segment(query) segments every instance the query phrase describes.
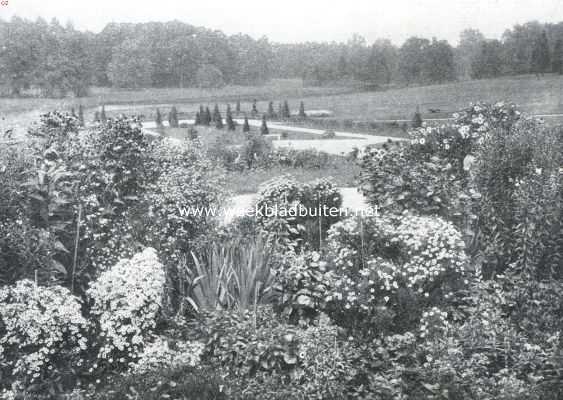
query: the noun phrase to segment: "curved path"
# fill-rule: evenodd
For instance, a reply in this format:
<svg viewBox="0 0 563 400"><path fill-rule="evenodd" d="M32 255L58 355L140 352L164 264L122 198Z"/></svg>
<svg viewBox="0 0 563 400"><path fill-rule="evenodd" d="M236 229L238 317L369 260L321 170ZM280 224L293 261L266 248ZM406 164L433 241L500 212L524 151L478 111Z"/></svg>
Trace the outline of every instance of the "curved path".
<svg viewBox="0 0 563 400"><path fill-rule="evenodd" d="M339 139L333 140L329 139L317 140L276 140L272 142L275 147L288 147L300 150L309 149L313 148L319 151L323 151L327 153L340 155L349 153L356 148L360 150L369 145L380 144L384 143L390 140L397 141L406 139L386 136L379 136L357 133L336 131L334 135L346 137L350 139ZM282 131L297 132L320 135L324 134L325 130L285 125L275 122L268 122L268 126L273 129ZM153 121L143 123L144 132L151 135L159 135L152 130L156 128L156 123ZM249 120L249 125L256 127L260 127L262 123L261 120L254 120ZM181 120L179 123L193 124L195 120ZM241 119L234 119L239 124L245 122ZM169 124L163 122L165 126Z"/></svg>
<svg viewBox="0 0 563 400"><path fill-rule="evenodd" d="M223 218L222 222L226 224L230 223L234 218L244 216L254 206L258 193L253 194L246 194L234 196L228 202L228 206ZM342 208L347 209L351 211L350 216L354 213L360 213L367 210L369 206L367 200L363 194L359 192L357 188L352 187L338 188L342 196Z"/></svg>

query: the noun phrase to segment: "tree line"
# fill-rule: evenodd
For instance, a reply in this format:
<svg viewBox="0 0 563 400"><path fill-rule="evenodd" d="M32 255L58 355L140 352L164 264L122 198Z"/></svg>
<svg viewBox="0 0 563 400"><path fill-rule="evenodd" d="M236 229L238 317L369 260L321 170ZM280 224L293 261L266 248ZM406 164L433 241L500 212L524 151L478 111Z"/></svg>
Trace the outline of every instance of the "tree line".
<svg viewBox="0 0 563 400"><path fill-rule="evenodd" d="M8 21L0 20L0 88L4 95L18 95L33 89L43 96L86 95L89 86L109 86L129 88L154 87L219 87L227 84L256 85L272 78L303 78L309 86L351 82L375 88L393 84L430 84L462 79L475 79L526 73L563 72L563 23L551 24L531 22L507 29L500 39L487 39L480 31L470 29L462 32L457 47L444 40L410 37L400 47L383 38L369 44L362 36L354 35L345 43L325 43L311 42L296 44L270 43L267 38L255 39L243 34L230 35L180 22L110 23L99 33L78 31L70 23L63 27L56 19L48 23L41 19L33 21L15 17Z"/></svg>

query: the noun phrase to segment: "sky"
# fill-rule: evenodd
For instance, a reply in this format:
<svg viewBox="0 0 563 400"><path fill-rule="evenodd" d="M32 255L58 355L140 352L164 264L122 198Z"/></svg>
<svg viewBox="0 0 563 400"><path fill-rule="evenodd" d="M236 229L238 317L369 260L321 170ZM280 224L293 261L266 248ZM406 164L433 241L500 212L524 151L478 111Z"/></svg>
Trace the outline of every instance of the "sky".
<svg viewBox="0 0 563 400"><path fill-rule="evenodd" d="M63 24L70 20L77 29L99 32L108 22L141 22L179 20L193 25L222 30L228 34L244 33L256 38L267 36L270 41L288 43L311 41L346 41L356 32L371 42L379 38L386 38L399 45L410 36L445 39L456 45L460 31L469 28L477 28L489 38L499 38L505 30L515 24L535 20L542 22L563 22L563 2L559 0L339 0L161 0L154 1L133 0L7 0L9 5L0 5L0 18L7 19L14 15L31 19L39 17L49 20L56 18Z"/></svg>

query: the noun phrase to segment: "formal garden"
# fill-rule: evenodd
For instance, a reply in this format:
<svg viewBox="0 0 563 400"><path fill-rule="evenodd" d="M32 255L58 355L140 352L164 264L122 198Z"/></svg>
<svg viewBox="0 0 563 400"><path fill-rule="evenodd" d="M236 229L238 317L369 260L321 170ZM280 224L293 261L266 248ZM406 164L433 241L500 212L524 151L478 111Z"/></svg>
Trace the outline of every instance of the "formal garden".
<svg viewBox="0 0 563 400"><path fill-rule="evenodd" d="M184 140L146 136L138 118L106 118L88 126L71 113L49 112L30 128L25 142L4 146L0 154L0 391L1 399L404 399L555 400L563 397L563 130L527 116L510 104L474 104L454 114L452 121L409 129L409 141L370 147L352 157L338 157L312 150L284 150L271 147L260 132L237 132L239 142L205 144L206 127L196 126ZM244 216L226 225L210 215L179 215L178 206L212 207L226 205L230 196L260 176L257 206L341 207L338 186L356 184L380 214L349 216Z"/></svg>

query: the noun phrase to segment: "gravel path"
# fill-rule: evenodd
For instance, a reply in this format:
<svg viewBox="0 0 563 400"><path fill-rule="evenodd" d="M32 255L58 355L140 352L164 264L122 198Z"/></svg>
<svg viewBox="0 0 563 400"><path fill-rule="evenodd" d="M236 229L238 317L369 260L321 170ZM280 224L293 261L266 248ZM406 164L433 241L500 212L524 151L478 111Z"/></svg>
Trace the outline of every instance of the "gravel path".
<svg viewBox="0 0 563 400"><path fill-rule="evenodd" d="M389 140L406 140L401 138L382 136L377 136L357 133L336 131L334 135L347 137L352 139L340 139L332 140L328 139L322 140L277 140L272 142L275 147L288 147L299 150L310 149L314 149L328 153L340 155L349 153L356 148L360 150L369 145L386 143ZM321 135L326 131L317 129L291 126L269 121L268 126L273 129L291 132L300 132ZM151 130L156 128L156 123L153 121L143 123L143 128L147 134L158 135L157 133ZM249 120L249 125L256 127L261 127L261 120ZM193 124L195 120L181 120L179 123ZM242 119L235 119L236 122L240 124L244 122ZM164 122L165 127L168 124Z"/></svg>
<svg viewBox="0 0 563 400"><path fill-rule="evenodd" d="M234 218L242 216L246 214L250 208L254 206L257 196L257 194L245 194L232 197L228 202L228 209L224 216L223 221L224 224L231 222ZM342 196L342 208L351 210L352 213L359 213L367 210L369 206L366 199L363 194L359 192L356 188L350 187L338 188Z"/></svg>

